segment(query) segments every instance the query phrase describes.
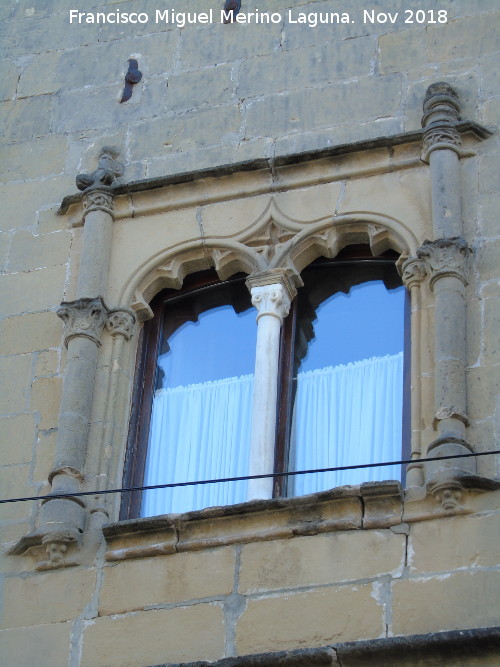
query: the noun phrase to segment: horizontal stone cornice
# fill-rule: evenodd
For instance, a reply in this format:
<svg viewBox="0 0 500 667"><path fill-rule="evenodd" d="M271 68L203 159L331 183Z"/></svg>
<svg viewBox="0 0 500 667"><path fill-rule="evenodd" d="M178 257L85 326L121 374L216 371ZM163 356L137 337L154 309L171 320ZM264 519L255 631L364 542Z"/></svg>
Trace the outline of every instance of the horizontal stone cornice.
<svg viewBox="0 0 500 667"><path fill-rule="evenodd" d="M316 150L264 159L259 159L188 172L134 181L127 184L116 184L108 188L114 196L114 216L116 220L143 216L198 205L200 200L207 204L266 193L279 192L354 177L422 166L421 149L424 130L410 132ZM485 139L494 134L491 130L473 122L463 122L453 127L459 133L463 143L462 156L473 155L472 145L477 141ZM82 224L82 203L85 193L78 193L64 198L58 211L60 215L70 214L70 224L74 226ZM365 157L370 152L370 160Z"/></svg>

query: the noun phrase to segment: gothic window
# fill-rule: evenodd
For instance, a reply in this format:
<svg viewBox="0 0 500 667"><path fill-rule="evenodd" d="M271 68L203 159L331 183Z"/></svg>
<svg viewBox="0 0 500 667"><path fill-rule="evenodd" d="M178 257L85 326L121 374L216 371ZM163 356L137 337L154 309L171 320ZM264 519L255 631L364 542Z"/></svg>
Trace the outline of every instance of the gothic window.
<svg viewBox="0 0 500 667"><path fill-rule="evenodd" d="M405 292L395 268L395 253L389 252L374 259L365 247L349 247L333 260L319 259L304 270L301 287L282 326L274 472L324 468L400 459L402 448L403 366ZM243 275L221 283L214 272L204 272L187 278L181 291L169 290L159 294L151 304L155 315L144 327L136 376L136 389L125 472L125 485L148 485L249 475L253 380L255 360L256 316ZM131 493L125 497L121 516L148 516L244 502L247 498L247 481L240 481ZM363 481L401 478L399 466L368 469L275 478L274 496L292 496Z"/></svg>

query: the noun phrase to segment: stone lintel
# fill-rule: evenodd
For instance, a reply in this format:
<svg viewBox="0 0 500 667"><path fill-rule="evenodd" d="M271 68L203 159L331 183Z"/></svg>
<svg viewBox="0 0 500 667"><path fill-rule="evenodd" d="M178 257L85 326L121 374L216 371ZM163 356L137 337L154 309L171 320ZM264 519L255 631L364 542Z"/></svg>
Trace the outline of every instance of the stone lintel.
<svg viewBox="0 0 500 667"><path fill-rule="evenodd" d="M420 667L425 664L437 667L454 664L465 664L470 659L474 661L474 665L488 667L496 663L500 641L500 627L456 630L443 632L340 643L324 647L265 653L227 658L214 662L200 661L188 663L164 663L155 667L326 667L396 667Z"/></svg>
<svg viewBox="0 0 500 667"><path fill-rule="evenodd" d="M421 164L420 155L420 148L425 130L418 130L409 132L309 151L284 155L266 159L262 158L186 172L135 181L125 184L116 182L107 189L116 198L121 196L125 197L123 206L115 201L114 217L117 219L150 214L153 207L154 213L191 206L193 197L173 196L175 185L180 187L207 179L224 179L224 189L219 182L213 195L206 198L207 204L234 197L234 190L237 189L240 196L249 196L261 193L276 192L319 182L315 166L322 161L334 166L336 157L342 158L342 178L356 174L358 167L354 164L349 172L345 156L351 155L355 158L358 153L386 148L389 153L393 147L415 144L414 164L417 168ZM466 137L472 142L484 140L492 136L493 131L474 122L468 121L459 123L453 127L461 136L463 141ZM65 215L73 205L80 205L86 194L81 192L64 197L58 211L58 215ZM157 190L154 204L139 205L134 196ZM292 183L281 171L288 170L295 166L301 171ZM245 192L241 192L241 174L246 174L252 185ZM386 156L377 168L378 159L374 159L373 171L387 170ZM81 208L75 219L73 224L82 224ZM314 168L310 179L305 166L307 162ZM327 172L325 177L329 183L335 177ZM408 167L406 155L404 167ZM254 176L250 177L250 172L254 172Z"/></svg>

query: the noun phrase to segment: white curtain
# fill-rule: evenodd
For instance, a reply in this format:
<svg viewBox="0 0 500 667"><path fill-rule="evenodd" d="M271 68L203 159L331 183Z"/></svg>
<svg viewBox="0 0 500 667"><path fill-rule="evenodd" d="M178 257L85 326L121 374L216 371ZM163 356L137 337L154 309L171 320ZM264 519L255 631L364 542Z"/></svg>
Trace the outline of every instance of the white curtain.
<svg viewBox="0 0 500 667"><path fill-rule="evenodd" d="M322 468L397 460L401 458L402 432L402 400L403 352L399 354L373 358L347 364L299 373L297 391L293 415L290 461L290 470L298 470ZM348 484L388 479L400 479L400 465L384 467L295 476L289 477L289 495L300 495Z"/></svg>
<svg viewBox="0 0 500 667"><path fill-rule="evenodd" d="M301 470L397 460L401 458L403 353L391 356L378 357L349 364L323 368L299 374L291 434L290 470ZM148 452L144 485L244 476L248 474L249 465L253 375L157 390L153 402ZM172 512L183 512L210 506L227 505L246 501L247 481L143 491L142 516L151 516ZM301 495L346 484L357 484L366 481L400 478L400 466L294 476L289 479L289 495Z"/></svg>
<svg viewBox="0 0 500 667"><path fill-rule="evenodd" d="M253 381L253 374L197 384L157 390L153 402L148 451L144 480L144 485L244 476L248 473ZM150 516L173 512L183 512L210 506L235 504L246 500L247 481L212 484L143 491L142 516Z"/></svg>

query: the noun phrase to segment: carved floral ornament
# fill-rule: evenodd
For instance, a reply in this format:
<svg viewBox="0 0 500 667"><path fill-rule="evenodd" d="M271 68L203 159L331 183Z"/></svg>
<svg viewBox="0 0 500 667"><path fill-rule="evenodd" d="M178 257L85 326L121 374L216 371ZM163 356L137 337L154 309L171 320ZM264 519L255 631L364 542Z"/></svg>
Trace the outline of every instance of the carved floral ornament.
<svg viewBox="0 0 500 667"><path fill-rule="evenodd" d="M466 270L466 261L471 252L470 248L464 239L460 237L452 237L454 238L440 239L433 241L426 240L417 251L417 257L423 260L430 277L430 284L431 290L438 278L447 277L453 277L457 278L465 285L467 285Z"/></svg>
<svg viewBox="0 0 500 667"><path fill-rule="evenodd" d="M101 346L101 339L104 326L113 336L121 335L128 341L133 334L136 319L134 314L127 309L108 309L101 297L96 298L82 298L72 302L63 302L56 314L64 321L65 329L65 342L66 348L70 340L76 337L85 337L94 342L97 346Z"/></svg>

